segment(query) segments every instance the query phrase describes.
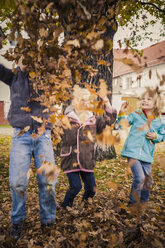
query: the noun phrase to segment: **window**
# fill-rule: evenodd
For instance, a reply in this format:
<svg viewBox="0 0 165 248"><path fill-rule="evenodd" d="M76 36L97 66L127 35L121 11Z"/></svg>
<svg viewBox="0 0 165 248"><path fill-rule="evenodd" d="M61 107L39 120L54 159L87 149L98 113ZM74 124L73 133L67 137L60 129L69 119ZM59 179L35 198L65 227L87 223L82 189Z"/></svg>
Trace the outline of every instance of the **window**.
<svg viewBox="0 0 165 248"><path fill-rule="evenodd" d="M132 78L131 77L127 77L126 80L126 88L128 89L132 87Z"/></svg>

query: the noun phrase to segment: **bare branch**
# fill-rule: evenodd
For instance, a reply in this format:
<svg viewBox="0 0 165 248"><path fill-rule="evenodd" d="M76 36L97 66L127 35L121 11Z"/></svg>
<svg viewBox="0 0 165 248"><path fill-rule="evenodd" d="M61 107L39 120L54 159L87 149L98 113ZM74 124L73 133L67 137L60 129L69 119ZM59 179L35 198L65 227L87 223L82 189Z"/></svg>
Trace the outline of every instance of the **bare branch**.
<svg viewBox="0 0 165 248"><path fill-rule="evenodd" d="M163 13L165 13L165 9L161 10L163 9L159 8L156 4L149 2L143 2L139 1L140 4L143 5L151 5L152 6L158 10Z"/></svg>

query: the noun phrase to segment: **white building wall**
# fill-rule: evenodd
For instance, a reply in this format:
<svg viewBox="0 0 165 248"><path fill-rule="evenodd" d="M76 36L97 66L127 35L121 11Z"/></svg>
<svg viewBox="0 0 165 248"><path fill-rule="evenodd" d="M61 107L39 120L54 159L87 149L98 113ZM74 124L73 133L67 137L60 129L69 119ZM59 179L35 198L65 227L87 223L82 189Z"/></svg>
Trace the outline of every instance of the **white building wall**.
<svg viewBox="0 0 165 248"><path fill-rule="evenodd" d="M155 87L159 85L160 78L158 77L162 78L163 73L165 76L165 63L163 64L162 64L148 68L146 68L142 71L144 72L138 73L134 72L130 73L120 76L120 77L122 81L122 89L127 89L139 87L147 87L145 86ZM141 76L141 85L139 85L139 76ZM130 87L128 87L128 81L132 81L132 84L131 82ZM161 88L164 88L165 90L165 86ZM151 72L151 77L150 74L150 70ZM159 77L158 76L159 74Z"/></svg>
<svg viewBox="0 0 165 248"><path fill-rule="evenodd" d="M7 114L9 110L10 106L10 90L9 86L5 84L1 81L0 82L0 101L4 101L4 112L5 118L7 118ZM2 55L1 57L1 55L3 52L1 49L0 53L0 63L7 67L7 68L11 69L12 65L12 62L7 61Z"/></svg>
<svg viewBox="0 0 165 248"><path fill-rule="evenodd" d="M129 96L133 95L139 97L140 97L145 88L145 87L149 86L150 87L154 87L154 88L159 85L160 80L162 78L162 75L165 75L165 63L159 65L148 68L146 68L141 72L140 73L132 72L113 79L114 83L113 85L114 89L112 97L112 105L118 110L119 110L122 103L122 96L125 95ZM164 96L165 94L165 85L164 85L160 87L164 92ZM150 71L151 69L151 74L149 73ZM158 76L158 74L160 78L159 80Z"/></svg>

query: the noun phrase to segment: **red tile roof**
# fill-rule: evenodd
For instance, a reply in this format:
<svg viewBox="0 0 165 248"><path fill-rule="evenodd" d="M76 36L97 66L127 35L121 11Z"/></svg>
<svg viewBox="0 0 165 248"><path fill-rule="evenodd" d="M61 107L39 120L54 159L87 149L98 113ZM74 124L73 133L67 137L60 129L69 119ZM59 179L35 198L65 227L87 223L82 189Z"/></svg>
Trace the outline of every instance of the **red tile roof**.
<svg viewBox="0 0 165 248"><path fill-rule="evenodd" d="M165 63L165 40L163 41L158 43L144 49L143 48L143 53L142 57L139 56L135 57L131 52L131 50L124 51L126 50L122 49L115 49L113 50L114 58L114 62L113 77L121 76L122 75L135 71L139 72L137 71L144 69L145 67L149 67Z"/></svg>

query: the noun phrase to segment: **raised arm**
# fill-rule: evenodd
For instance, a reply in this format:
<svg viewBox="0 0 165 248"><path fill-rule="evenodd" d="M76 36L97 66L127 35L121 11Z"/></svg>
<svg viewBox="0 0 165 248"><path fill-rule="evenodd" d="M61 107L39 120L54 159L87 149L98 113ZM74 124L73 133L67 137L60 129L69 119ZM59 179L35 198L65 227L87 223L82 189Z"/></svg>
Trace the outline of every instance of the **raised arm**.
<svg viewBox="0 0 165 248"><path fill-rule="evenodd" d="M116 121L117 115L117 110L113 108L112 107L108 99L109 98L105 99L104 98L105 104L105 115L106 116L97 118L97 124L96 122L97 128L97 132L98 134L101 133L106 126L106 125L110 126L111 125Z"/></svg>
<svg viewBox="0 0 165 248"><path fill-rule="evenodd" d="M1 81L10 86L13 78L14 77L14 73L12 71L1 64L0 65L0 81Z"/></svg>

